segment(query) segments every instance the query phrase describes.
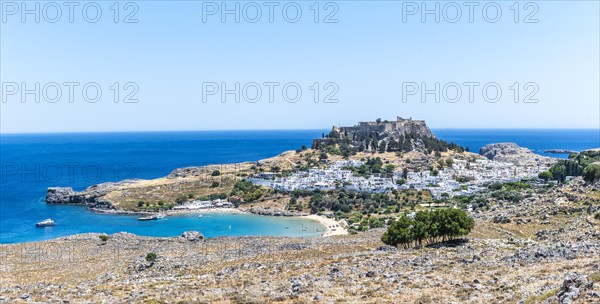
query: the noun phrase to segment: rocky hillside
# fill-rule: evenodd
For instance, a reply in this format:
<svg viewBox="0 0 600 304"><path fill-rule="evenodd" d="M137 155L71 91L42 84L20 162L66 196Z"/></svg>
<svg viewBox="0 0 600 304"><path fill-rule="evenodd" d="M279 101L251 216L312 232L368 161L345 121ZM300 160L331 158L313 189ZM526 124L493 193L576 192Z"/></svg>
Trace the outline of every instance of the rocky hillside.
<svg viewBox="0 0 600 304"><path fill-rule="evenodd" d="M450 150L439 153L412 151L403 153L385 152L373 154L366 151L346 156L339 153L331 153L324 151L308 149L306 150L285 152L275 157L254 162L181 168L173 170L170 174L164 177L150 180L127 180L120 182L95 185L78 192L68 187L52 187L47 190L46 202L50 204L80 204L88 206L95 211L108 212L156 212L170 209L177 204L198 199L208 199L212 196L222 196L236 202L247 202L242 195L231 195L236 183L253 174L264 172L274 172L281 175L316 167L326 167L327 163L345 159L361 161L376 157L386 166L391 166L395 172L416 172L427 171L439 167L440 159L469 160L483 157L472 153ZM540 156L513 144L493 144L482 148L483 155L496 161L509 161L520 165L551 164L557 159ZM280 206L282 202L290 201L289 195L271 195L270 189L263 189L263 195L258 199L252 200L254 204L267 205L271 204ZM323 153L328 157L323 163Z"/></svg>
<svg viewBox="0 0 600 304"><path fill-rule="evenodd" d="M548 165L556 162L556 159L539 155L526 148L521 147L514 143L496 143L490 144L480 148L479 154L491 160L502 162L510 162L516 165Z"/></svg>
<svg viewBox="0 0 600 304"><path fill-rule="evenodd" d="M528 190L524 199L512 203L499 198L487 208L474 212L475 229L465 240L422 248L402 250L381 244L382 227L353 235L324 238L234 237L204 239L197 232L171 238L150 238L121 233L101 237L96 234L86 234L37 243L3 245L0 249L0 303L261 303L270 302L293 303L513 303L600 303L600 215L600 184L589 185L578 179L560 187Z"/></svg>

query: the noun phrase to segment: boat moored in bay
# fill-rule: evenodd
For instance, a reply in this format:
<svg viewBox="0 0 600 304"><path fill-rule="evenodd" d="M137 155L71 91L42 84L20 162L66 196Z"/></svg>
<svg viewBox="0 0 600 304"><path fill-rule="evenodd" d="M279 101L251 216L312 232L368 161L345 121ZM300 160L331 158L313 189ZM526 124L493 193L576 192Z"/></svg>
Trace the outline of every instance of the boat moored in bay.
<svg viewBox="0 0 600 304"><path fill-rule="evenodd" d="M154 215L147 216L145 217L141 217L136 220L140 221L156 220L164 218L167 216L164 214L156 214Z"/></svg>
<svg viewBox="0 0 600 304"><path fill-rule="evenodd" d="M43 227L56 226L56 223L51 219L47 219L40 222L36 223L36 227Z"/></svg>

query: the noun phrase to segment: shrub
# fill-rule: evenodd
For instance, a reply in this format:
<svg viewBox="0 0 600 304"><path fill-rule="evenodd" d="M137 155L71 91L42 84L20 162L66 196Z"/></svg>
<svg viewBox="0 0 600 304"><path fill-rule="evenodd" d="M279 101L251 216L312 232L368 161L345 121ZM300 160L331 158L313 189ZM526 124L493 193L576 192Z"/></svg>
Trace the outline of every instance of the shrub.
<svg viewBox="0 0 600 304"><path fill-rule="evenodd" d="M103 242L105 242L110 238L106 235L99 235L99 239Z"/></svg>
<svg viewBox="0 0 600 304"><path fill-rule="evenodd" d="M594 217L596 220L600 220L600 212L596 213Z"/></svg>
<svg viewBox="0 0 600 304"><path fill-rule="evenodd" d="M212 188L216 188L220 186L220 183L216 181L213 181L211 185Z"/></svg>
<svg viewBox="0 0 600 304"><path fill-rule="evenodd" d="M150 262L154 262L156 260L157 256L157 254L153 252L150 252L149 254L148 252L145 258L146 261Z"/></svg>
<svg viewBox="0 0 600 304"><path fill-rule="evenodd" d="M221 175L220 171L218 170L214 170L211 174L211 176L217 176Z"/></svg>
<svg viewBox="0 0 600 304"><path fill-rule="evenodd" d="M181 195L177 196L177 197L175 201L177 204L181 204L187 201L188 199L188 197L184 195Z"/></svg>
<svg viewBox="0 0 600 304"><path fill-rule="evenodd" d="M264 193L260 186L256 185L249 181L245 180L237 181L231 193L232 196L237 196L242 197L244 202L252 202L257 200L261 198L264 194Z"/></svg>

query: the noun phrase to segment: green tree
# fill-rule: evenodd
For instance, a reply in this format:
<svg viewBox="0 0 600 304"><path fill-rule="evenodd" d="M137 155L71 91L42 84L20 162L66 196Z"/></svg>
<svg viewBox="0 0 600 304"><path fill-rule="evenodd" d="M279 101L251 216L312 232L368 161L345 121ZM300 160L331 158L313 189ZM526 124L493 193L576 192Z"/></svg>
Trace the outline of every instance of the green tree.
<svg viewBox="0 0 600 304"><path fill-rule="evenodd" d="M347 204L343 204L340 209L340 211L345 212L343 213L347 213L351 211L351 209Z"/></svg>
<svg viewBox="0 0 600 304"><path fill-rule="evenodd" d="M413 234L413 221L404 215L397 221L395 221L389 226L387 231L383 234L381 239L383 243L394 246L400 245L407 249L414 238L412 232Z"/></svg>
<svg viewBox="0 0 600 304"><path fill-rule="evenodd" d="M552 176L553 176L551 172L547 171L543 171L542 173L541 171L538 175L539 178L542 179L547 182L548 180L552 178Z"/></svg>
<svg viewBox="0 0 600 304"><path fill-rule="evenodd" d="M566 166L563 164L555 164L549 170L552 175L552 178L561 182L564 182L566 178Z"/></svg>
<svg viewBox="0 0 600 304"><path fill-rule="evenodd" d="M467 215L463 210L447 208L445 209L439 209L432 211L419 211L412 220L405 216L401 217L400 220L392 223L382 237L382 241L387 244L396 246L401 245L405 247L409 247L411 243L418 247L424 244L430 244L452 240L460 236L466 235L471 231L474 226L474 220Z"/></svg>
<svg viewBox="0 0 600 304"><path fill-rule="evenodd" d="M598 180L600 180L600 162L595 162L586 166L583 171L583 177L585 181L590 182L594 182Z"/></svg>
<svg viewBox="0 0 600 304"><path fill-rule="evenodd" d="M385 141L383 141L379 144L378 151L380 153L384 153L386 151L386 147L387 145Z"/></svg>

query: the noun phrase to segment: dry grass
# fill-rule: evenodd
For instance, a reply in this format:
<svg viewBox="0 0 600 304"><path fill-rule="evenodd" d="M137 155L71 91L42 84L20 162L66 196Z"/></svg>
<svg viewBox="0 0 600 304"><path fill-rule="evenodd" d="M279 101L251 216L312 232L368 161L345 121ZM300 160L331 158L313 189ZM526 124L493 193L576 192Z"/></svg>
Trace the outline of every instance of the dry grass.
<svg viewBox="0 0 600 304"><path fill-rule="evenodd" d="M561 288L555 288L543 294L539 295L533 295L528 297L524 302L525 304L529 304L542 303L544 302L551 297L556 295L560 289Z"/></svg>

